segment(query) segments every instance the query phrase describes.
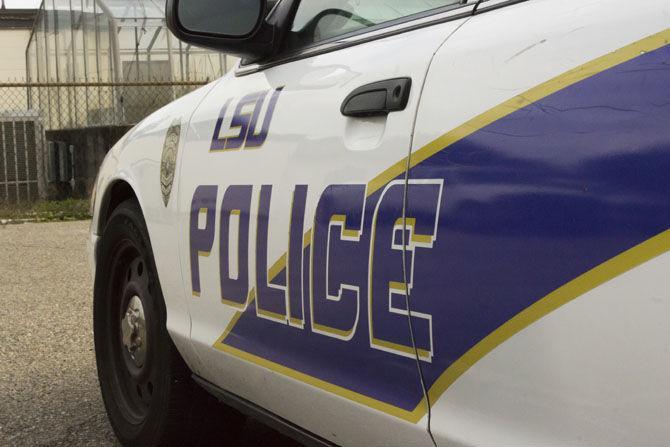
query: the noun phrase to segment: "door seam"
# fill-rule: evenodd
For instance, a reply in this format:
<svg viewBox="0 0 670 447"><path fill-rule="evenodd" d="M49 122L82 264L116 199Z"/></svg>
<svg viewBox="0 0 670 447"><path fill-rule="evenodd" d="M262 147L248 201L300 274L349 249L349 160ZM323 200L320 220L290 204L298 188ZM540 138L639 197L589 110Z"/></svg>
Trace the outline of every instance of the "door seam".
<svg viewBox="0 0 670 447"><path fill-rule="evenodd" d="M446 37L438 46L431 56L426 68L419 91L411 129L409 149L405 168L403 201L402 212L402 244L403 248L402 253L402 262L403 280L405 292L405 302L408 313L408 322L410 337L415 356L416 363L422 390L426 404L427 426L427 431L434 447L438 447L431 428L432 410L429 394L416 344L412 321L412 312L410 304L411 293L409 289L406 261L407 251L406 236L407 238L407 207L409 183L409 174L411 163L411 159L419 110L429 72L436 55L441 50L448 40L466 24L470 21L472 17L468 17L451 32Z"/></svg>

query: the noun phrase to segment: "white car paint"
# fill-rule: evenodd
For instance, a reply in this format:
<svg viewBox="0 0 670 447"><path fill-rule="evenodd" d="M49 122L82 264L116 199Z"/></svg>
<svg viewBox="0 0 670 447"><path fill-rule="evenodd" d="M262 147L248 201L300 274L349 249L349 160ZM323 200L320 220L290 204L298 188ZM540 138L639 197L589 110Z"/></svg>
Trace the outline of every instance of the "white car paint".
<svg viewBox="0 0 670 447"><path fill-rule="evenodd" d="M227 185L255 185L252 203L258 204L260 185L274 184L270 213L269 267L286 249L292 187L308 184L305 231L311 226L318 200L329 184L367 183L398 162L395 173L403 175L402 161L453 129L544 82L641 39L667 29L670 7L665 0L649 0L642 4L619 0L579 1L531 0L511 5L491 1L504 7L484 14L430 26L246 74L242 66L237 77L233 73L165 107L140 123L110 151L99 172L90 247L92 255L105 223L99 221L106 196L117 181L127 182L136 194L145 215L168 312L168 330L189 367L199 376L339 445L432 445L426 414L411 422L251 360L212 348L234 317L237 311L221 302L218 290L218 229L211 257L199 257L202 294L195 298L191 290L188 229L191 199L197 185L218 185L217 210ZM439 446L604 445L668 445L670 434L665 413L670 366L667 286L665 278L669 260L667 253L602 284L513 335L472 366L432 403L430 430ZM278 101L269 136L262 148L221 154L209 153L213 128L224 100L279 86L285 87ZM407 110L381 118L357 119L340 116L339 105L354 88L367 83L400 76L411 76L413 86ZM177 119L183 126L173 190L167 208L163 205L160 186L160 161L166 129ZM249 256L250 286L255 285L253 256ZM252 206L251 235L255 228L256 206Z"/></svg>
<svg viewBox="0 0 670 447"><path fill-rule="evenodd" d="M662 409L669 399L662 383L670 370L668 316L662 309L667 306L668 294L662 292L665 283L662 270L668 259L664 256L590 292L532 325L497 348L465 374L433 404L432 431L439 445L488 446L668 445L668 417ZM558 2L547 0L538 0L503 8L498 13L476 16L444 44L432 62L418 113L413 150L417 151L445 133L506 101L579 66L667 28L670 17L670 7L666 1L651 1L640 4L623 1Z"/></svg>

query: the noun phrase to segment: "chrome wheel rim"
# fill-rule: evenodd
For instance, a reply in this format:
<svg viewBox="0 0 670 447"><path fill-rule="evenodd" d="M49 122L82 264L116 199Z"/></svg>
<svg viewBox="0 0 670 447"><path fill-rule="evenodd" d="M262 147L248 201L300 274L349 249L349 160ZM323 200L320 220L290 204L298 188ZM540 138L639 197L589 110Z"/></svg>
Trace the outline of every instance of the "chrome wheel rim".
<svg viewBox="0 0 670 447"><path fill-rule="evenodd" d="M129 301L121 322L121 334L123 343L132 361L137 368L141 368L144 364L146 356L147 336L145 315L143 306L139 296L134 295Z"/></svg>

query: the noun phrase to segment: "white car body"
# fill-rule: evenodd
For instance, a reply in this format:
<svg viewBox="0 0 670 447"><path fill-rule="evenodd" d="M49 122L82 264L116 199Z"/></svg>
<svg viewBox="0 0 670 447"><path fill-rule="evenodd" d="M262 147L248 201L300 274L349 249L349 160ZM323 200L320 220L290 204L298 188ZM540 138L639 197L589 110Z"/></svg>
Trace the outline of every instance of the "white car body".
<svg viewBox="0 0 670 447"><path fill-rule="evenodd" d="M493 0L480 4L482 12L471 16L474 1L457 9L348 38L340 48L253 70L243 67L156 112L134 128L109 152L98 177L90 246L92 260L112 196L132 190L143 210L167 307L169 333L193 374L335 444L350 446L512 446L670 445L670 288L670 212L668 163L670 155L670 4L665 0L530 0L518 3ZM341 101L358 86L398 77L412 78L408 107L385 117L353 118L340 114ZM268 135L260 147L225 148L237 133L230 119L258 111L257 129L268 120ZM167 129L177 122L181 129L172 189L166 206L161 191L161 161ZM232 291L248 291L244 301L222 295L222 250ZM244 96L261 91L257 104L233 111ZM232 203L250 203L248 210L223 207L227 190ZM412 335L404 302L404 290L410 290ZM302 250L286 256L292 241L298 240ZM248 284L231 286L246 271ZM248 218L248 238L242 237L242 224ZM422 377L431 406L429 417Z"/></svg>

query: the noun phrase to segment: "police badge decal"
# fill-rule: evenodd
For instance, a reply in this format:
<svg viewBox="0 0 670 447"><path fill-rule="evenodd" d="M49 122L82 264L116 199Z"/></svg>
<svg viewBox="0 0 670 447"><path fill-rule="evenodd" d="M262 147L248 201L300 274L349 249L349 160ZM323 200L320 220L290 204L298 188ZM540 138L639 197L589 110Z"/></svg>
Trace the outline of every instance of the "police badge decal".
<svg viewBox="0 0 670 447"><path fill-rule="evenodd" d="M180 121L176 121L168 128L165 140L161 160L161 169L160 178L163 201L166 207L167 207L169 201L173 183L178 149L179 145L181 129L181 125Z"/></svg>

